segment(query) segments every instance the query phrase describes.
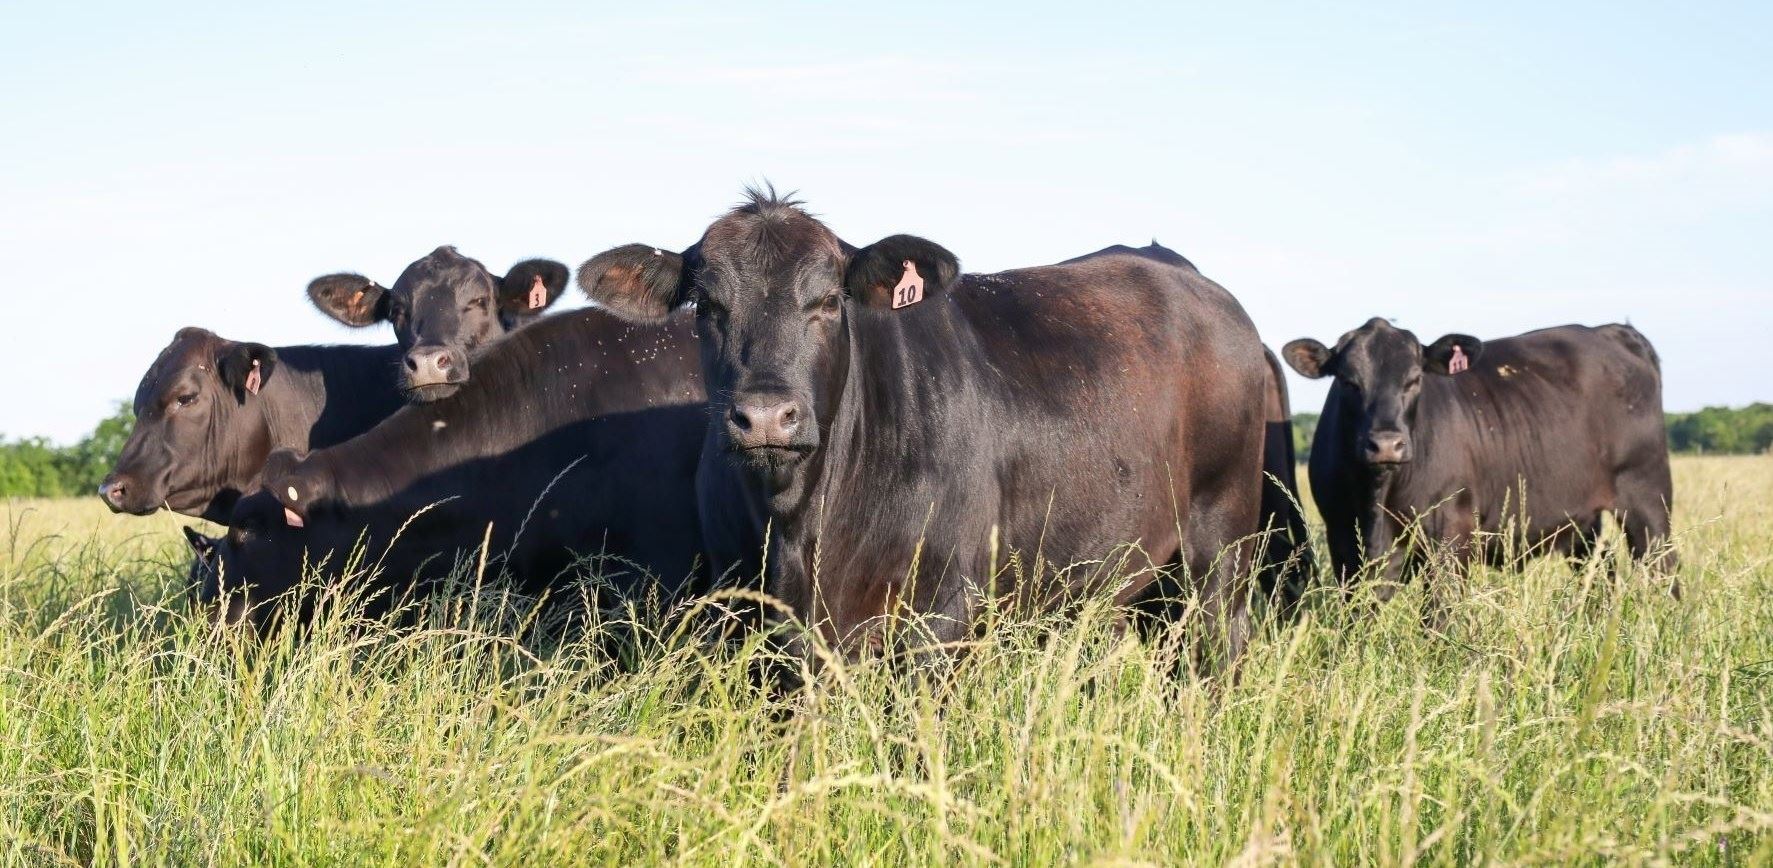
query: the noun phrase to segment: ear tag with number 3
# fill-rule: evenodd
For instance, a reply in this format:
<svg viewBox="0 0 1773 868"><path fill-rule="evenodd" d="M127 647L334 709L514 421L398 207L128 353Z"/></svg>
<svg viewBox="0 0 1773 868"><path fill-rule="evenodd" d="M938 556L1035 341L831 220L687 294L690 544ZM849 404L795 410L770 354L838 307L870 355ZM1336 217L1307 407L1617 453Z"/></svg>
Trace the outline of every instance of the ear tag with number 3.
<svg viewBox="0 0 1773 868"><path fill-rule="evenodd" d="M528 309L537 310L543 308L547 302L547 291L541 275L535 275L532 286L528 296Z"/></svg>
<svg viewBox="0 0 1773 868"><path fill-rule="evenodd" d="M902 262L904 271L900 281L894 290L892 308L897 309L917 303L922 300L924 291L924 281L912 260L907 259Z"/></svg>

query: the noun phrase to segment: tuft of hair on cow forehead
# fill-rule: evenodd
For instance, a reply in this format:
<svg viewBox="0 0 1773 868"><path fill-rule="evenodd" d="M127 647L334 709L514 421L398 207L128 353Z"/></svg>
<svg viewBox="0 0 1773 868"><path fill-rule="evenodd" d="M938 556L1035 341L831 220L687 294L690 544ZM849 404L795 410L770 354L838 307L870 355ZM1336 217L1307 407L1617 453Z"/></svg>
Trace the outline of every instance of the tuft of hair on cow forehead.
<svg viewBox="0 0 1773 868"><path fill-rule="evenodd" d="M733 255L767 264L791 261L804 255L809 247L841 252L841 246L835 234L804 207L804 203L792 194L779 194L772 185L764 188L747 187L744 200L712 225L705 237L703 252Z"/></svg>

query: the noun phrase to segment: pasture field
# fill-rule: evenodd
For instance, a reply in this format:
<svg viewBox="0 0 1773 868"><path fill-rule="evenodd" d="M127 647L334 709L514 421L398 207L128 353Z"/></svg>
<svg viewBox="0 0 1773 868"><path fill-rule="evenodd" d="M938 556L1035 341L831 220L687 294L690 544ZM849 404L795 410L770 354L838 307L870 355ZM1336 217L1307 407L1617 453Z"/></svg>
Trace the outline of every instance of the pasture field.
<svg viewBox="0 0 1773 868"><path fill-rule="evenodd" d="M0 854L12 864L1017 864L1767 863L1773 860L1773 458L1679 458L1675 468L1683 601L1650 576L1548 559L1472 574L1454 591L1443 631L1422 627L1418 584L1381 608L1331 592L1314 596L1298 624L1262 623L1237 680L1177 677L1169 651L1116 633L1109 612L1088 610L1080 623L997 622L944 680L871 663L834 667L785 707L750 687L754 648L708 657L690 643L642 640L629 667L606 666L602 642L533 642L486 602L438 607L404 631L328 619L301 643L286 633L261 643L214 631L182 602L185 548L174 518L114 519L94 499L0 505Z"/></svg>

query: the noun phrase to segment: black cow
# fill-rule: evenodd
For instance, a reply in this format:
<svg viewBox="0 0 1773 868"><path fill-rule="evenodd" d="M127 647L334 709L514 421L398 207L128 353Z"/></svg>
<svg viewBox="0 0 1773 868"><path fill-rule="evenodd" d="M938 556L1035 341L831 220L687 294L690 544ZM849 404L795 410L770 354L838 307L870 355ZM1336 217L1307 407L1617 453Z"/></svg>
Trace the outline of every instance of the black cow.
<svg viewBox="0 0 1773 868"><path fill-rule="evenodd" d="M403 382L415 400L426 401L449 395L470 377L470 356L490 342L540 317L565 288L569 270L559 262L537 258L519 262L503 277L494 276L483 264L456 251L455 247L443 246L408 266L389 289L353 272L318 277L307 288L315 307L347 326L366 327L388 321L404 354Z"/></svg>
<svg viewBox="0 0 1773 868"><path fill-rule="evenodd" d="M1632 554L1671 571L1674 554L1661 544L1669 534L1672 496L1658 357L1645 337L1630 325L1563 326L1485 342L1464 334L1449 334L1424 347L1412 333L1377 318L1342 336L1333 349L1311 339L1294 340L1282 349L1288 363L1306 378L1334 377L1314 439L1309 468L1313 496L1326 522L1332 561L1345 583L1367 562L1379 563L1376 593L1384 601L1434 547L1449 550L1460 564L1479 557L1494 561L1509 547L1477 544L1477 535L1512 531L1524 551L1559 550L1579 557L1591 549L1605 511L1613 512L1624 528ZM1418 520L1422 540L1400 539L1400 534Z"/></svg>
<svg viewBox="0 0 1773 868"><path fill-rule="evenodd" d="M304 450L337 444L367 430L404 404L394 376L401 354L397 347L293 346L273 348L260 344L227 340L199 327L181 329L146 372L134 397L135 425L113 469L98 489L112 511L146 515L162 508L223 523L240 495L257 489L260 470L269 454L280 447Z"/></svg>
<svg viewBox="0 0 1773 868"><path fill-rule="evenodd" d="M359 542L381 568L381 587L400 588L414 578L422 590L488 538L491 572L506 570L526 592L544 588L583 556L612 555L600 565L605 579L632 591L643 572L657 577L666 598L706 584L709 573L696 505L697 469L706 427L706 402L688 316L657 325L632 324L595 309L545 319L495 344L476 360L476 375L449 398L408 406L359 438L300 457L286 451L272 455L264 475L264 490L242 500L232 515L230 533L211 554L203 537L192 539L201 560L215 568L200 585L200 597L212 602L226 596L221 618L265 623L280 607L263 605L299 581L305 561L336 571Z"/></svg>
<svg viewBox="0 0 1773 868"><path fill-rule="evenodd" d="M1294 427L1284 370L1278 356L1264 347L1264 355L1268 371L1268 387L1264 431L1264 480L1262 498L1266 551L1262 559L1261 590L1284 618L1294 614L1316 569L1297 483Z"/></svg>
<svg viewBox="0 0 1773 868"><path fill-rule="evenodd" d="M655 320L693 304L711 399L711 447L742 466L770 522L769 589L846 654L885 646L882 615L925 614L926 639L953 641L968 635L987 588L1040 607L1110 591L1119 602L1157 604L1157 597L1199 591L1208 636L1223 635L1234 658L1248 634L1244 579L1250 573L1260 515L1267 367L1255 331L1238 302L1179 256L1160 247L1111 249L1064 264L985 275L961 275L955 255L928 240L897 234L864 248L851 247L790 200L755 192L682 254L635 244L600 253L581 266L577 279L592 299L632 319ZM999 569L1017 551L1029 582L1014 587L1018 571ZM1050 574L1032 575L1038 560L1051 566Z"/></svg>

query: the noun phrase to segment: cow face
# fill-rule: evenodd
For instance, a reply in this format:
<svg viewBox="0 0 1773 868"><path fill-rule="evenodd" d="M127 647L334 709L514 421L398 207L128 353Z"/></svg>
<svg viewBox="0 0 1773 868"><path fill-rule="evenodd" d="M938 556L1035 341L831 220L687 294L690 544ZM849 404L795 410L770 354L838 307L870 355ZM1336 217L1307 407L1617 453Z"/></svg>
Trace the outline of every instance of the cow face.
<svg viewBox="0 0 1773 868"><path fill-rule="evenodd" d="M918 302L931 303L958 278L958 260L939 245L911 236L893 236L861 250L850 247L794 203L771 194L752 193L751 200L719 220L682 256L638 244L617 248L592 258L581 267L578 282L593 300L631 319L658 320L680 305L694 304L713 419L729 451L755 470L777 479L818 449L848 369L847 325L857 316L890 313Z"/></svg>
<svg viewBox="0 0 1773 868"><path fill-rule="evenodd" d="M1337 416L1351 426L1352 441L1359 459L1375 468L1393 467L1410 461L1414 452L1411 439L1423 377L1456 375L1468 369L1482 352L1483 342L1466 334L1449 334L1424 347L1412 332L1397 328L1384 319L1376 318L1341 337L1334 350L1313 339L1292 340L1281 353L1292 369L1309 378L1334 377L1329 402L1336 405Z"/></svg>
<svg viewBox="0 0 1773 868"><path fill-rule="evenodd" d="M534 259L520 262L504 277L493 276L482 264L446 245L409 265L390 289L358 274L342 273L316 278L307 289L312 302L322 311L347 326L368 327L385 321L393 327L399 346L405 351L403 381L411 397L424 402L453 394L470 376L469 358L476 350L540 316L561 294L569 277L565 265L550 260Z"/></svg>
<svg viewBox="0 0 1773 868"><path fill-rule="evenodd" d="M227 509L228 503L212 504L209 495L245 470L240 465L258 461L269 452L270 432L263 413L255 412L260 390L276 375L277 353L265 345L225 340L204 329L188 328L180 330L144 375L134 398L135 425L113 469L100 486L99 495L115 513L148 514L164 506L187 515Z"/></svg>

